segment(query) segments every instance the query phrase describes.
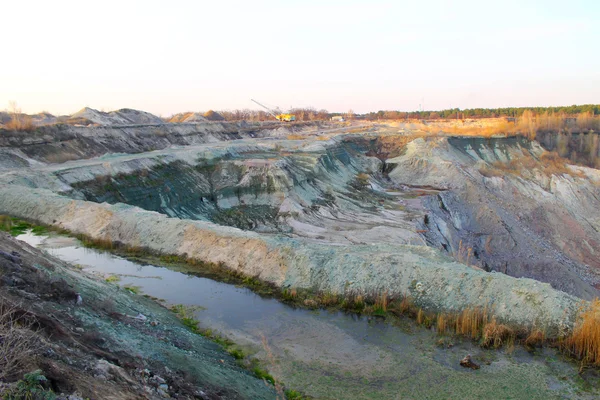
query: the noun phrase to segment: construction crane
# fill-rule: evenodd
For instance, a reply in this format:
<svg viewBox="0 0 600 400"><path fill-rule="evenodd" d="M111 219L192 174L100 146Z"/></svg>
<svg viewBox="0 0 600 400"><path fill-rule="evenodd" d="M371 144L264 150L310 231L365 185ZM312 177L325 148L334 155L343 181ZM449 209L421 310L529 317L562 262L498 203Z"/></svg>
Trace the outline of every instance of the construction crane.
<svg viewBox="0 0 600 400"><path fill-rule="evenodd" d="M265 109L278 120L284 122L291 122L296 120L296 119L295 115L287 113L282 113L279 109L275 110L273 110L257 101L253 99L250 100Z"/></svg>

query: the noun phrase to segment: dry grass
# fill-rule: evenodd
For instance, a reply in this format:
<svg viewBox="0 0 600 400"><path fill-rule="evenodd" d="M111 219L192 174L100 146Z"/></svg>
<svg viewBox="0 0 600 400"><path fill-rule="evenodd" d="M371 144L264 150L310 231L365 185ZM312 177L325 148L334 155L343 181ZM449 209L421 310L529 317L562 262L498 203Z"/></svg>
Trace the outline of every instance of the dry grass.
<svg viewBox="0 0 600 400"><path fill-rule="evenodd" d="M443 126L439 126L435 124L423 126L422 130L430 134L446 134L460 136L473 136L491 138L489 137L505 135L503 136L516 135L519 131L519 126L513 123L508 122L504 119L498 119L494 121L490 121L484 126L455 125Z"/></svg>
<svg viewBox="0 0 600 400"><path fill-rule="evenodd" d="M20 375L25 372L32 362L41 345L41 341L39 336L33 328L35 322L26 317L19 316L18 307L14 306L4 299L0 297L0 381L10 379Z"/></svg>
<svg viewBox="0 0 600 400"><path fill-rule="evenodd" d="M498 168L494 168L493 166L484 166L478 170L480 174L487 178L498 177L503 177L507 174Z"/></svg>
<svg viewBox="0 0 600 400"><path fill-rule="evenodd" d="M576 117L563 114L547 113L537 115L526 109L516 122L509 122L506 118L484 119L479 119L479 121L484 121L483 125L445 124L444 123L419 126L423 131L436 134L449 134L461 136L474 136L483 137L521 135L533 141L539 131L558 131L567 130L579 132L585 132L596 129L600 129L600 118L589 113L580 113Z"/></svg>
<svg viewBox="0 0 600 400"><path fill-rule="evenodd" d="M439 314L437 317L436 324L436 328L438 333L441 334L445 334L448 330L450 327L449 322L451 322L450 318L444 314Z"/></svg>
<svg viewBox="0 0 600 400"><path fill-rule="evenodd" d="M336 305L340 302L340 298L337 294L330 292L323 292L318 295L316 301L322 306L326 307L330 307Z"/></svg>
<svg viewBox="0 0 600 400"><path fill-rule="evenodd" d="M461 335L470 337L473 339L478 339L482 334L482 329L489 322L489 317L487 308L482 309L480 308L466 308L456 317L455 324L455 332Z"/></svg>
<svg viewBox="0 0 600 400"><path fill-rule="evenodd" d="M385 313L388 309L388 295L387 291L384 291L381 295L377 297L376 301L374 306L375 312Z"/></svg>
<svg viewBox="0 0 600 400"><path fill-rule="evenodd" d="M526 178L531 175L532 171L536 170L544 174L549 177L554 176L568 175L576 177L583 177L582 173L576 170L569 168L570 161L560 156L555 152L543 152L539 159L534 158L531 154L527 153L512 159L508 162L497 161L488 166L480 168L479 171L484 177L503 177L509 174Z"/></svg>
<svg viewBox="0 0 600 400"><path fill-rule="evenodd" d="M524 343L527 347L533 348L535 347L542 346L546 339L546 336L543 331L536 329L530 332L530 333L525 340Z"/></svg>
<svg viewBox="0 0 600 400"><path fill-rule="evenodd" d="M583 365L600 366L600 299L594 299L587 308L581 310L577 322L573 331L567 338L557 339L548 338L543 330L536 328L529 330L522 329L518 330L508 325L499 323L495 317L491 315L487 307L481 308L468 308L459 313L431 313L415 305L409 296L395 299L390 299L386 291L375 301L382 305L384 299L388 312L399 316L404 315L414 318L417 324L427 327L435 326L437 332L441 335L447 334L468 337L474 340L479 340L482 346L497 348L505 346L510 352L515 344L519 343L531 349L545 345L556 346L560 347L562 351L582 361Z"/></svg>
<svg viewBox="0 0 600 400"><path fill-rule="evenodd" d="M573 176L578 176L582 177L583 175L581 172L572 170L567 166L570 164L569 160L565 159L555 152L544 152L540 157L540 161L543 166L544 171L548 176L555 175L559 176L565 174Z"/></svg>
<svg viewBox="0 0 600 400"><path fill-rule="evenodd" d="M584 365L600 366L600 299L595 298L586 309L581 310L578 320L572 333L569 337L564 340L563 344L563 348L570 354L581 360Z"/></svg>
<svg viewBox="0 0 600 400"><path fill-rule="evenodd" d="M514 342L516 335L513 329L505 325L497 323L496 319L492 317L492 321L488 323L483 327L482 338L482 345L485 347L492 347L497 348L502 346L508 342Z"/></svg>
<svg viewBox="0 0 600 400"><path fill-rule="evenodd" d="M303 135L293 134L289 134L291 135L287 135L287 139L290 140L303 140L307 138L307 137Z"/></svg>
<svg viewBox="0 0 600 400"><path fill-rule="evenodd" d="M24 115L20 115L17 117L13 116L11 120L5 124L5 129L15 131L22 131L29 132L35 130L36 126L35 126L31 117Z"/></svg>

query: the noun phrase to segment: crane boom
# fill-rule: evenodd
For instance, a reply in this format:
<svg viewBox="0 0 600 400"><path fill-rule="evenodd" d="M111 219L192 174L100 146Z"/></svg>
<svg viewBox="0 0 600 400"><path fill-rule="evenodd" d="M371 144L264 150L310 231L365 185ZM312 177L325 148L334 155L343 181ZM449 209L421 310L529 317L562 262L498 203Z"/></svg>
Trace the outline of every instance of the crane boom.
<svg viewBox="0 0 600 400"><path fill-rule="evenodd" d="M279 110L275 111L257 101L253 99L251 99L251 101L257 104L265 109L278 120L284 122L292 122L296 120L296 119L295 115L287 113L283 113Z"/></svg>
<svg viewBox="0 0 600 400"><path fill-rule="evenodd" d="M265 109L272 115L276 118L277 118L278 114L266 106L257 101L253 99L251 99L251 101L257 104Z"/></svg>

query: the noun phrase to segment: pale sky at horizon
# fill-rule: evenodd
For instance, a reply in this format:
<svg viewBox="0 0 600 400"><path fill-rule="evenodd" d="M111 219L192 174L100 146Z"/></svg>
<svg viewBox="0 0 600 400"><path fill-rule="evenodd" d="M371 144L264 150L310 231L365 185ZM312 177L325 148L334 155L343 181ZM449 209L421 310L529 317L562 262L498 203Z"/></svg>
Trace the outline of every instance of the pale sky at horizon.
<svg viewBox="0 0 600 400"><path fill-rule="evenodd" d="M425 109L562 105L600 103L600 1L509 1L488 3L481 1L310 1L125 1L35 1L21 0L2 3L0 82L0 110L8 107L9 101L16 101L24 112L33 113L45 110L55 114L71 114L85 106L106 110L134 108L165 116L178 112L246 108L257 109L251 98L284 108L309 106L334 111L416 110L423 101Z"/></svg>

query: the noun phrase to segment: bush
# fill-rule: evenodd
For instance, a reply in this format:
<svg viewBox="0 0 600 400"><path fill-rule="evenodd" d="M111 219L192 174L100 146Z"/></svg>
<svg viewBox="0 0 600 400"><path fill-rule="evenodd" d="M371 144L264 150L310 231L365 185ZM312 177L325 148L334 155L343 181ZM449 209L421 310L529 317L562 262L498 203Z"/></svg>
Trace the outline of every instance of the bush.
<svg viewBox="0 0 600 400"><path fill-rule="evenodd" d="M32 328L35 321L31 321L28 317L19 316L18 309L0 297L0 380L8 380L22 373L24 368L26 368L40 348L40 339L36 333Z"/></svg>
<svg viewBox="0 0 600 400"><path fill-rule="evenodd" d="M3 394L3 399L8 400L53 400L57 397L52 391L44 388L47 382L47 380L40 370L37 370L24 375L24 378L18 382L14 388Z"/></svg>

